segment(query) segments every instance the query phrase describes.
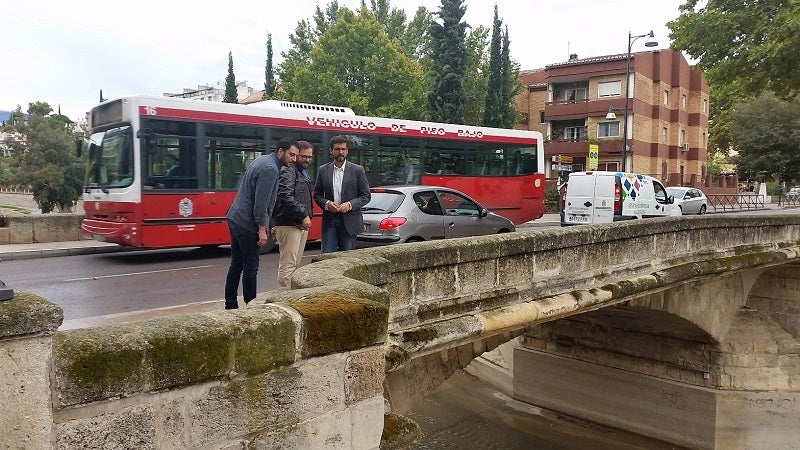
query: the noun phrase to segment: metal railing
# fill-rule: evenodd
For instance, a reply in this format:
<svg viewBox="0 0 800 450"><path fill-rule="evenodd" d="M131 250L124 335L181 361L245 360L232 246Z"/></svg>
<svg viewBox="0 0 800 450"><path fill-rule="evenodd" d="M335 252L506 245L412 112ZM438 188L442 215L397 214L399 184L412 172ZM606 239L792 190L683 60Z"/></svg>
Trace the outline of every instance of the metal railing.
<svg viewBox="0 0 800 450"><path fill-rule="evenodd" d="M722 211L731 211L742 210L761 209L765 209L765 196L756 194L707 194L709 208L713 209L715 212Z"/></svg>

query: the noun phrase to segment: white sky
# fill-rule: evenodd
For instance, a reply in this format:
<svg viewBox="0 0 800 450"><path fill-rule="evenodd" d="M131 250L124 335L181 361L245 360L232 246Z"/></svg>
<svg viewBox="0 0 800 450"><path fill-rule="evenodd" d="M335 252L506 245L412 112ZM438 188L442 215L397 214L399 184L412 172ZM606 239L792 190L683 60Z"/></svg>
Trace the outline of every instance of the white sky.
<svg viewBox="0 0 800 450"><path fill-rule="evenodd" d="M311 18L316 5L327 6L328 0L248 0L206 1L138 0L126 3L91 0L68 1L58 0L0 0L0 28L3 42L0 48L0 110L13 110L19 104L25 112L29 102L44 101L76 121L98 102L100 88L106 99L133 93L159 95L205 84L223 83L227 74L228 50L233 52L235 78L257 89L263 89L267 33L272 33L275 66L282 60L281 53L289 48L288 37L300 20ZM472 26L483 25L491 30L494 4L498 5L500 17L509 30L512 56L525 69L541 68L548 64L565 61L570 53L577 53L581 58L627 52L627 33L642 34L654 29L660 48L668 47L668 30L665 24L678 16L678 8L685 0L607 0L600 2L584 0L466 0L466 22ZM441 0L391 0L394 7L402 6L410 18L420 5L436 11ZM362 0L339 0L339 5L357 9ZM634 42L633 51L644 50L644 38Z"/></svg>

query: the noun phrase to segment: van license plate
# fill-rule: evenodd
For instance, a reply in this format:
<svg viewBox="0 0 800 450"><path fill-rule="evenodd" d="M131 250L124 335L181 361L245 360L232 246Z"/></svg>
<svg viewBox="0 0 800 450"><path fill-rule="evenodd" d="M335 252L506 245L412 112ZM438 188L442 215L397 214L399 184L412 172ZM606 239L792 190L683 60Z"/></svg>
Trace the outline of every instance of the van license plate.
<svg viewBox="0 0 800 450"><path fill-rule="evenodd" d="M566 222L569 223L589 223L589 216L587 215L578 215L570 214L566 216Z"/></svg>

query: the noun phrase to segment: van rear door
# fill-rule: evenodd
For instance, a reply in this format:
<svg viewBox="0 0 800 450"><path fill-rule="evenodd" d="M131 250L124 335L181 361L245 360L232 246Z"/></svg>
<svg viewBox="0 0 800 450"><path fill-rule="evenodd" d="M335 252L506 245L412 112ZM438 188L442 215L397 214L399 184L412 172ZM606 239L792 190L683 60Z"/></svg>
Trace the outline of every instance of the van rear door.
<svg viewBox="0 0 800 450"><path fill-rule="evenodd" d="M595 223L608 223L613 222L613 217L615 174L611 172L576 172L569 175L565 206L564 223L568 225Z"/></svg>

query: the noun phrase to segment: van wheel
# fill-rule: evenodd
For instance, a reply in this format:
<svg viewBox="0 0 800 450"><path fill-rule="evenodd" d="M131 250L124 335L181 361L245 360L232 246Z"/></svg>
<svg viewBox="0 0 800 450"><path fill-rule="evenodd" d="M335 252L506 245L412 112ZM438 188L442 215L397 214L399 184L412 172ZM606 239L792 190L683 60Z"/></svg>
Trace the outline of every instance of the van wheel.
<svg viewBox="0 0 800 450"><path fill-rule="evenodd" d="M704 215L705 214L707 209L706 206L707 205L701 205L701 207L698 214L700 215Z"/></svg>

